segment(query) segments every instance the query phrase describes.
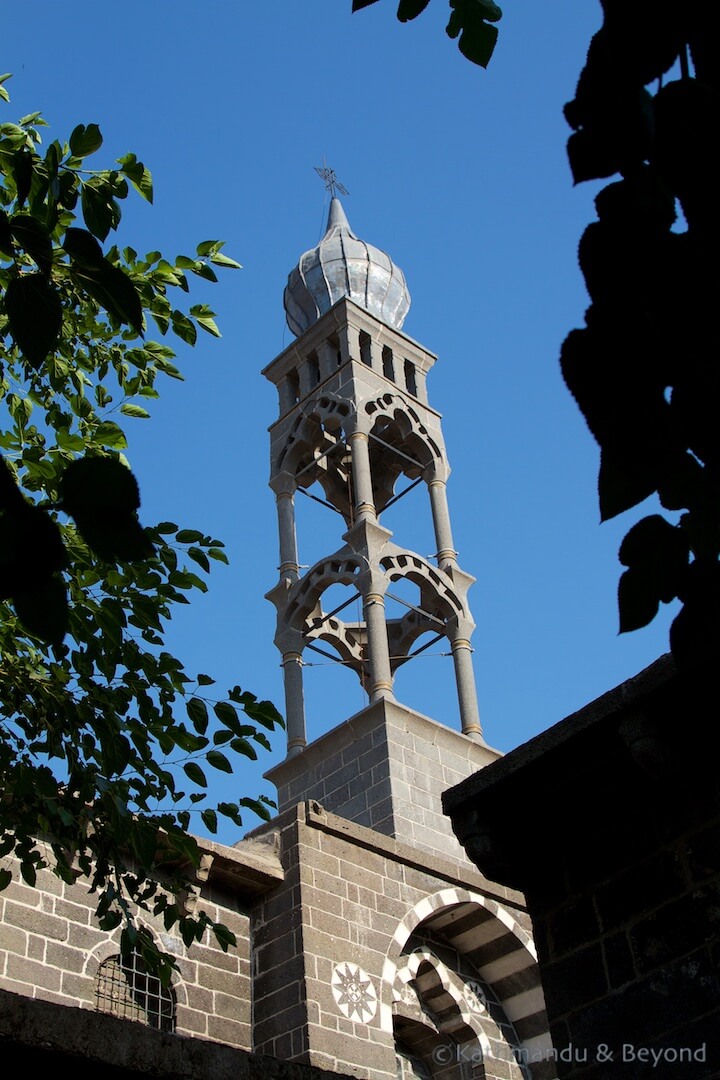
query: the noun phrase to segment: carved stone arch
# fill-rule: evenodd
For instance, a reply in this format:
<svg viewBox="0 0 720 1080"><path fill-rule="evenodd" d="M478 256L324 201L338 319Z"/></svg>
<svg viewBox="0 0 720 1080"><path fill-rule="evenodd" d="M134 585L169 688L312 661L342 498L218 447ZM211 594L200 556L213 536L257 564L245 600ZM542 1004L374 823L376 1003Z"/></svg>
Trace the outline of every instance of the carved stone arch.
<svg viewBox="0 0 720 1080"><path fill-rule="evenodd" d="M482 1027L477 1017L473 1015L465 996L466 984L459 974L446 964L426 945L411 950L405 971L400 973L401 977L407 972L423 1007L434 1015L438 1029L458 1043L462 1044L475 1039L484 1040L489 1049Z"/></svg>
<svg viewBox="0 0 720 1080"><path fill-rule="evenodd" d="M444 889L419 901L398 925L384 963L380 1013L381 1025L392 1025L393 1001L401 1000L408 981L410 957L414 947L411 936L427 932L440 936L458 955L469 971L477 972L480 981L492 990L495 999L516 1034L519 1060L529 1076L549 1076L548 1064L552 1050L540 984L536 953L530 936L509 910L490 897L457 887Z"/></svg>
<svg viewBox="0 0 720 1080"><path fill-rule="evenodd" d="M303 409L293 424L274 460L273 474L281 471L293 476L298 487L307 488L317 481L321 485L328 501L348 519L350 474L347 458L347 425L353 411L350 401L333 394L323 394Z"/></svg>
<svg viewBox="0 0 720 1080"><path fill-rule="evenodd" d="M418 586L420 595L419 603L399 618L387 620L389 645L394 671L407 661L413 645L420 637L429 632L441 634L449 638L454 628L460 624L467 628L473 626L464 599L454 587L452 580L445 572L434 567L419 555L409 552L400 552L382 557L379 562L390 583L400 579L406 579Z"/></svg>
<svg viewBox="0 0 720 1080"><path fill-rule="evenodd" d="M378 513L391 501L399 475L404 475L413 481L433 467L437 467L443 460L442 450L427 428L414 408L401 396L387 392L365 403L364 411L370 422L370 455L373 474L375 503Z"/></svg>
<svg viewBox="0 0 720 1080"><path fill-rule="evenodd" d="M421 606L438 618L446 622L466 615L466 607L463 599L454 587L452 580L445 572L436 568L421 556L411 552L404 552L397 554L387 554L380 559L380 564L391 582L405 577L419 587L422 601Z"/></svg>
<svg viewBox="0 0 720 1080"><path fill-rule="evenodd" d="M436 1065L441 1065L443 1077L497 1080L530 1080L530 1074L516 1055L518 1051L518 1039L490 988L481 985L477 979L469 977L456 953L443 960L428 944L419 944L406 955L406 963L398 972L398 978L406 982L402 998L394 1007L396 1031L403 1030L402 1024L398 1024L398 1015L407 1021L417 1020L416 1013L420 1013L425 1028L424 1047L431 1047L430 1060ZM432 1041L430 1031L436 1032L436 1042ZM417 1034L417 1028L410 1028L411 1033Z"/></svg>
<svg viewBox="0 0 720 1080"><path fill-rule="evenodd" d="M91 971L95 1011L111 1014L119 1018L138 1022L161 1031L173 1032L177 1029L178 1010L187 1004L187 994L183 979L174 975L169 984L163 983L158 975L148 969L140 951L136 949L126 955L121 954L118 940L109 939L96 946L86 960L85 971L89 975ZM159 936L149 928L154 938Z"/></svg>
<svg viewBox="0 0 720 1080"><path fill-rule="evenodd" d="M118 929L112 936L99 943L87 953L82 974L94 980L102 963L120 951L120 930ZM176 938L178 951L175 956L178 966L178 971L171 976L171 983L178 1007L187 1005L188 999L185 979L193 976L193 965L188 962L184 955L184 948L180 940ZM148 927L155 941L162 945L166 944L152 926Z"/></svg>
<svg viewBox="0 0 720 1080"><path fill-rule="evenodd" d="M439 458L443 455L440 448L430 434L426 426L422 421L418 413L406 399L396 394L387 392L367 402L364 406L365 414L370 418L372 429L377 429L387 422L393 421L397 425L399 433L402 438L407 438L412 433L416 434L424 443L432 457Z"/></svg>
<svg viewBox="0 0 720 1080"><path fill-rule="evenodd" d="M323 593L332 586L337 584L346 585L357 583L359 574L364 570L364 560L347 549L343 549L334 555L320 561L310 568L301 580L295 583L288 594L283 620L286 627L304 633L308 631L311 619L322 617L320 599Z"/></svg>
<svg viewBox="0 0 720 1080"><path fill-rule="evenodd" d="M328 618L322 614L310 617L305 635L306 639L325 642L335 650L343 664L359 676L363 685L367 685L370 678L370 670L366 652L367 630L365 623L361 621L351 623L335 618Z"/></svg>

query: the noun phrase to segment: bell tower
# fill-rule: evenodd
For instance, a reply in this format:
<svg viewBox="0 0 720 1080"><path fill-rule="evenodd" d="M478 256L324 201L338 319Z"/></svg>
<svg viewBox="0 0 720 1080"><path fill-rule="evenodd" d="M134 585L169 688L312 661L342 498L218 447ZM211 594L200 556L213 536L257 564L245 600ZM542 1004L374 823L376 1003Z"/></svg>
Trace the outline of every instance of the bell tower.
<svg viewBox="0 0 720 1080"><path fill-rule="evenodd" d="M280 542L279 579L268 595L277 609L276 643L284 666L288 755L265 774L278 788L278 817L258 829L255 838L274 836L284 870L284 882L272 891L252 925L254 1045L257 1051L378 1080L417 1077L456 1079L481 1074L491 1080L550 1080L555 1071L524 1064L549 1046L539 979L521 897L477 874L442 811L442 792L501 756L481 739L470 645L473 623L466 597L474 579L458 567L445 488L449 472L439 413L428 403L427 376L437 358L401 331L411 301L403 274L385 253L355 237L339 199L332 197L325 236L290 272L284 300L287 321L296 338L263 372L278 389L279 415L271 427L271 487L276 495ZM362 683L368 701L351 716L347 697L337 694L338 724L307 741L302 667L307 656L330 653ZM451 653L456 692L438 699L443 718L460 713L448 726L395 699L396 672L440 640L439 652ZM338 531L304 536L307 516L294 514L301 491L324 504ZM413 516L385 513L415 487ZM420 555L416 540L422 511L427 519ZM312 566L301 566L300 552L313 548Z"/></svg>
<svg viewBox="0 0 720 1080"><path fill-rule="evenodd" d="M449 642L453 658L462 732L473 739L481 737L470 643L473 624L466 596L474 578L459 568L453 542L446 490L449 467L438 413L429 405L425 378L437 358L400 331L411 301L403 274L386 254L355 237L338 197L332 197L325 236L316 248L304 254L290 275L284 297L288 325L298 338L263 371L279 390L279 418L271 428L271 486L276 495L280 541L280 581L268 595L277 608L277 642L284 670L289 756L307 745L302 671L304 651L325 641L359 677L371 702L392 700L395 670L412 659L414 642L428 632ZM296 492L320 484L326 501L344 521L337 547L300 576L294 506ZM437 551L432 561L397 544L382 520L383 511L409 490L395 491L400 481L426 485ZM323 593L336 583L352 586L351 600L361 599L362 621L345 622L339 610L324 610ZM405 577L418 586L421 600L396 619L386 616L386 598L393 595L393 582Z"/></svg>

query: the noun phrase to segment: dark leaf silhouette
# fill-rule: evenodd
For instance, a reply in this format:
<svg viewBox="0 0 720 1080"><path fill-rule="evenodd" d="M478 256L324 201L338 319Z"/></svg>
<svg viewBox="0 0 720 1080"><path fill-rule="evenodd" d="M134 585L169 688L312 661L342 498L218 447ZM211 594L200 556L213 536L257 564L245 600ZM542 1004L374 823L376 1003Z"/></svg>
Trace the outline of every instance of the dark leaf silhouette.
<svg viewBox="0 0 720 1080"><path fill-rule="evenodd" d="M10 228L12 236L17 244L35 261L42 273L49 275L52 263L52 241L51 236L45 224L33 216L26 214L16 214L10 220Z"/></svg>
<svg viewBox="0 0 720 1080"><path fill-rule="evenodd" d="M656 492L664 510L685 511L676 525L655 513L632 526L620 548L620 560L627 568L619 582L620 631L637 629L653 620L660 603L679 598L684 605L671 627L671 646L678 662L686 663L717 650L720 609L720 516L717 509L720 486L720 370L717 363L717 275L713 269L720 226L716 189L714 140L720 102L709 42L717 40L718 18L716 5L688 5L680 11L667 0L641 0L630 6L617 0L603 0L604 25L592 40L574 99L564 109L573 132L568 142L568 155L575 182L622 173L624 178L605 187L595 198L599 221L589 224L580 242L579 259L592 304L586 315L586 329L572 331L562 347L561 364L564 377L601 448L599 495L602 520L626 511ZM681 75L650 94L646 84L665 75L679 56ZM692 78L687 53L688 42L696 62L698 78ZM676 201L680 201L688 229L678 228Z"/></svg>
<svg viewBox="0 0 720 1080"><path fill-rule="evenodd" d="M5 306L11 334L23 355L34 368L38 369L55 346L62 326L62 306L54 286L41 274L24 274L9 283L5 297Z"/></svg>
<svg viewBox="0 0 720 1080"><path fill-rule="evenodd" d="M93 235L86 230L75 227L70 227L64 232L63 247L73 261L85 266L94 268L102 266L104 262L104 256L101 246Z"/></svg>
<svg viewBox="0 0 720 1080"><path fill-rule="evenodd" d="M56 574L49 578L39 588L26 592L19 592L12 596L16 614L27 631L44 642L57 645L62 642L68 629L69 615L66 587L61 576Z"/></svg>
<svg viewBox="0 0 720 1080"><path fill-rule="evenodd" d="M31 592L43 586L54 573L66 565L65 549L58 525L44 509L32 506L23 500L22 506L15 510L0 515L0 599L14 598L19 592Z"/></svg>
<svg viewBox="0 0 720 1080"><path fill-rule="evenodd" d="M0 253L11 256L13 254L12 235L8 216L4 210L0 207Z"/></svg>
<svg viewBox="0 0 720 1080"><path fill-rule="evenodd" d="M430 0L400 0L397 12L397 17L399 21L404 22L411 21L422 13L428 6Z"/></svg>
<svg viewBox="0 0 720 1080"><path fill-rule="evenodd" d="M85 261L75 266L74 272L79 285L120 324L128 324L138 333L142 333L143 323L142 303L138 292L130 279L124 271L104 258L97 264L91 264Z"/></svg>
<svg viewBox="0 0 720 1080"><path fill-rule="evenodd" d="M32 183L33 167L32 155L28 150L24 149L16 152L13 156L12 168L16 185L17 195L17 206L22 207L29 195Z"/></svg>
<svg viewBox="0 0 720 1080"><path fill-rule="evenodd" d="M136 512L140 504L138 485L131 471L114 459L95 457L87 457L71 464L63 475L61 490L64 509L72 516L83 539L94 552L106 561L132 561L147 558L154 554L154 547L138 520Z"/></svg>

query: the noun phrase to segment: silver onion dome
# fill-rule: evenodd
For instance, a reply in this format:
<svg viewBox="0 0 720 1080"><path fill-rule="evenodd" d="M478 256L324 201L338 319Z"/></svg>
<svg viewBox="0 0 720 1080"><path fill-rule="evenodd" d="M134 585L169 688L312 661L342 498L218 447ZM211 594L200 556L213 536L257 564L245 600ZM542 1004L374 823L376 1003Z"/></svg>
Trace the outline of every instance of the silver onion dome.
<svg viewBox="0 0 720 1080"><path fill-rule="evenodd" d="M352 231L338 197L333 197L330 204L326 233L318 246L302 255L297 265L290 273L284 295L284 307L289 328L297 336L301 335L342 297L347 297L392 327L400 330L410 305L410 296L403 273L383 251L358 239Z"/></svg>

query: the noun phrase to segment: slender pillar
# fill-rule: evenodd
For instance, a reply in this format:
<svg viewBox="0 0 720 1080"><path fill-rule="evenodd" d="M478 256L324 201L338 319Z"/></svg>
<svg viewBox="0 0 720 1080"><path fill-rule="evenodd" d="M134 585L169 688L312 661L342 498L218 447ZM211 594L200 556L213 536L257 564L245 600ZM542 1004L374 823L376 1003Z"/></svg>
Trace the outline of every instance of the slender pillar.
<svg viewBox="0 0 720 1080"><path fill-rule="evenodd" d="M296 581L299 576L299 568L297 548L293 491L283 490L276 493L276 502L278 517L280 560L279 572L281 578Z"/></svg>
<svg viewBox="0 0 720 1080"><path fill-rule="evenodd" d="M451 637L451 646L455 670L462 732L470 737L481 738L482 732L480 721L472 659L472 651L469 638L458 636Z"/></svg>
<svg viewBox="0 0 720 1080"><path fill-rule="evenodd" d="M367 630L367 642L371 679L369 690L370 702L384 699L394 700L392 675L390 663L384 601L384 597L379 593L371 592L364 597L364 614Z"/></svg>
<svg viewBox="0 0 720 1080"><path fill-rule="evenodd" d="M436 539L438 562L441 569L457 565L457 553L454 548L450 520L445 480L439 479L431 479L428 485L434 529Z"/></svg>
<svg viewBox="0 0 720 1080"><path fill-rule="evenodd" d="M354 517L355 521L366 519L375 520L377 516L374 501L369 452L369 440L367 434L356 430L350 435L349 440L351 448L351 454L355 504L354 509Z"/></svg>
<svg viewBox="0 0 720 1080"><path fill-rule="evenodd" d="M300 653L289 651L283 654L282 664L284 672L284 681L286 713L288 756L299 753L307 744L306 733L302 669L302 659Z"/></svg>

